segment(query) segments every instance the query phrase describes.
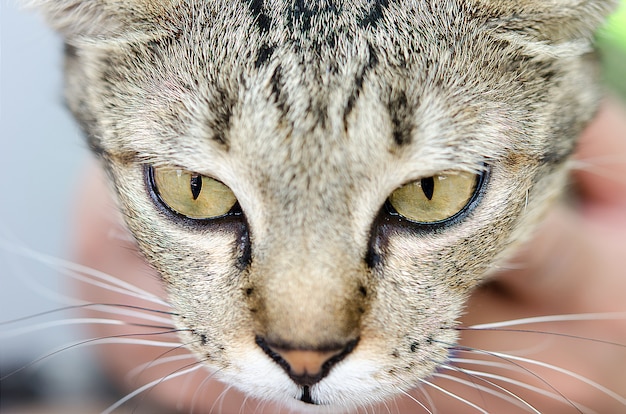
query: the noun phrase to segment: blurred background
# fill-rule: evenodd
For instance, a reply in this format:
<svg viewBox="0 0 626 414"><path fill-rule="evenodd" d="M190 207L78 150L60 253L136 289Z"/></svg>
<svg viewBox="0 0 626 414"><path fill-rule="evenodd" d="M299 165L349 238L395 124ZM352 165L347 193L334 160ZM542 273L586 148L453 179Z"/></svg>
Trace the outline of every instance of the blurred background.
<svg viewBox="0 0 626 414"><path fill-rule="evenodd" d="M78 129L64 107L62 93L62 44L60 38L46 28L39 16L19 10L16 0L1 0L0 131L0 323L58 308L61 304L53 296L64 291L65 281L56 270L35 259L25 250L63 258L68 258L68 231L73 210L72 201L82 169L90 157ZM1 382L0 412L7 414L38 412L36 406L45 404L44 413L56 412L51 407L58 406L58 413L81 412L91 412L80 408L86 399L97 394L95 389L103 389L88 349L75 349L70 352L62 352ZM78 337L72 328L61 326L10 339L2 336L8 325L0 325L0 377L25 366L59 346L70 343ZM621 13L615 15L608 30L602 31L598 37L598 46L601 51L608 91L626 97L626 0ZM10 328L32 325L32 320L18 324L10 324ZM59 320L58 314L36 320Z"/></svg>
<svg viewBox="0 0 626 414"><path fill-rule="evenodd" d="M0 73L0 323L60 307L52 294L65 291L65 280L53 269L15 249L26 248L55 257L68 257L68 230L72 213L72 200L82 167L90 159L78 129L64 107L62 93L62 41L46 27L38 16L18 9L17 0L1 0ZM87 352L81 348L49 358L46 362L0 382L0 412L35 412L24 406L46 400L46 404L79 406L82 395L94 395L96 375ZM61 326L14 338L2 337L9 327L0 325L0 376L22 367L55 348L73 341L76 336L71 328ZM59 314L45 318L37 318L38 322L59 319ZM32 320L13 325L9 328L32 325Z"/></svg>

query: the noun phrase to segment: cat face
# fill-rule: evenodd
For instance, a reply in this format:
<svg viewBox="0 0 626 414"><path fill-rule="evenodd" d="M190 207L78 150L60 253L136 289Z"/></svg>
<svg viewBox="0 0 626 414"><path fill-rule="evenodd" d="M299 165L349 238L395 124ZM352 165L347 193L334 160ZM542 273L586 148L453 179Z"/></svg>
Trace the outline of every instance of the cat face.
<svg viewBox="0 0 626 414"><path fill-rule="evenodd" d="M531 1L355 2L161 2L157 1L44 2L53 24L67 35L67 93L69 104L109 173L127 222L145 256L163 278L184 342L224 380L252 395L289 404L330 406L334 410L376 402L418 384L446 361L457 339L456 324L469 294L530 230L550 201L564 185L567 161L579 132L594 113L598 97L588 37L612 2L551 5Z"/></svg>

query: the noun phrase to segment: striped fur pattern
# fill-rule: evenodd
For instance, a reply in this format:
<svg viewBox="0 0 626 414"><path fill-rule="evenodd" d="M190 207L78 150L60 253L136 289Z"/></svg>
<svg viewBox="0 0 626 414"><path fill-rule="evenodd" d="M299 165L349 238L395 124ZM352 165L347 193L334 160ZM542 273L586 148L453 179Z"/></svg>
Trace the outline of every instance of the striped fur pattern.
<svg viewBox="0 0 626 414"><path fill-rule="evenodd" d="M344 410L385 400L399 391L415 387L448 360L450 346L457 341L456 325L468 296L530 231L565 184L568 159L580 131L593 116L599 99L591 36L615 3L608 0L343 0L37 0L32 2L66 38L66 100L111 178L127 223L148 261L157 269L168 292L182 339L223 380L251 395L301 409ZM456 221L434 226L419 225L390 215L384 204L392 191L406 183L446 171L482 172L485 182L473 208ZM241 214L203 222L176 217L156 205L146 186L148 166L175 166L220 180L236 194ZM297 350L325 350L350 342L354 347L319 382L309 385L296 384L259 344L259 338Z"/></svg>

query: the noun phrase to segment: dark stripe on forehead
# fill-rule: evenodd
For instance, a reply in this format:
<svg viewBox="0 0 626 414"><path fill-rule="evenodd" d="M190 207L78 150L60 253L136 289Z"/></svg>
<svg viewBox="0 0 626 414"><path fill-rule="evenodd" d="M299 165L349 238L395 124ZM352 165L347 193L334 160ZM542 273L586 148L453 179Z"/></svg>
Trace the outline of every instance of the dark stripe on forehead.
<svg viewBox="0 0 626 414"><path fill-rule="evenodd" d="M272 23L272 19L270 17L265 11L264 4L264 0L247 0L247 4L254 19L255 23L261 34L268 33Z"/></svg>
<svg viewBox="0 0 626 414"><path fill-rule="evenodd" d="M390 0L374 0L370 10L365 16L361 17L358 21L358 25L365 28L374 26L375 27L379 22L383 15L384 10L389 6Z"/></svg>
<svg viewBox="0 0 626 414"><path fill-rule="evenodd" d="M230 131L232 114L236 101L222 88L217 88L215 92L216 97L215 101L209 103L208 107L209 113L213 115L207 120L207 124L213 134L209 138L224 146L225 150L229 148L229 142L228 135Z"/></svg>
<svg viewBox="0 0 626 414"><path fill-rule="evenodd" d="M415 108L410 105L405 92L401 91L394 94L388 104L388 108L393 128L393 139L397 145L402 146L409 144L412 140L412 137L415 127L413 119Z"/></svg>
<svg viewBox="0 0 626 414"><path fill-rule="evenodd" d="M288 27L293 30L297 27L300 32L306 32L310 30L312 25L311 22L314 17L322 13L339 15L342 11L343 7L337 0L292 0L291 6L287 8L286 22ZM268 33L273 22L265 7L265 0L246 0L246 3L255 21L256 26L262 34ZM365 27L376 26L383 15L384 11L389 5L392 0L373 0L369 10L362 15L357 17L357 22L360 27Z"/></svg>
<svg viewBox="0 0 626 414"><path fill-rule="evenodd" d="M297 28L300 32L305 33L311 29L313 18L323 13L329 13L338 15L340 11L340 7L336 6L336 0L319 0L315 1L307 0L293 0L292 6L287 17L287 26L293 30Z"/></svg>
<svg viewBox="0 0 626 414"><path fill-rule="evenodd" d="M279 64L275 69L270 79L271 90L271 94L273 97L276 105L283 113L287 113L287 100L285 94L283 90L284 84L283 74L282 72L282 68Z"/></svg>
<svg viewBox="0 0 626 414"><path fill-rule="evenodd" d="M258 69L266 65L271 58L277 46L266 44L262 44L259 49L255 61L255 68Z"/></svg>
<svg viewBox="0 0 626 414"><path fill-rule="evenodd" d="M347 119L351 113L362 90L364 80L368 73L376 67L378 63L378 57L372 45L368 42L368 60L356 75L354 81L354 86L348 98L343 117L344 127L347 128Z"/></svg>

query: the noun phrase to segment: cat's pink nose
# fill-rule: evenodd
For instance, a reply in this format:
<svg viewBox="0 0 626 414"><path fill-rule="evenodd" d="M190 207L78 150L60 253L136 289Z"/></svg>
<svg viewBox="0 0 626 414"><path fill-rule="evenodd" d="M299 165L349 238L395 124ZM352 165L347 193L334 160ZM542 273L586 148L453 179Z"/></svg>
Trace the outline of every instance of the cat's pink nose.
<svg viewBox="0 0 626 414"><path fill-rule="evenodd" d="M290 374L297 377L310 376L315 376L321 373L323 365L333 357L339 355L342 350L331 352L303 351L293 350L295 351L284 351L272 349L290 366Z"/></svg>
<svg viewBox="0 0 626 414"><path fill-rule="evenodd" d="M267 343L261 338L257 338L257 344L277 363L284 369L293 381L299 385L308 386L315 384L325 377L334 366L353 350L356 345L357 341L350 341L346 346L326 347L321 350L313 350L291 349L287 347L271 345Z"/></svg>

